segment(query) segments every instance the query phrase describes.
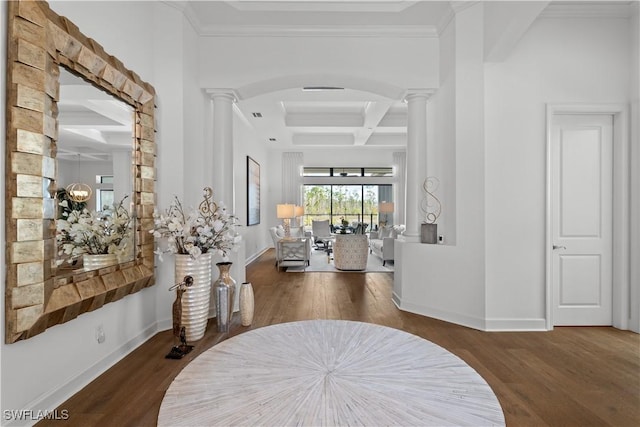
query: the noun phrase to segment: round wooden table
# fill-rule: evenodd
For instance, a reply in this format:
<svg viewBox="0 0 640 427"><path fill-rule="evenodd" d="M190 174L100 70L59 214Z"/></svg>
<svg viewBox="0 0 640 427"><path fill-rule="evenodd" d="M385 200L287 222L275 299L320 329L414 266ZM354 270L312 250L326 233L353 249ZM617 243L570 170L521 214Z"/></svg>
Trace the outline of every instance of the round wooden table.
<svg viewBox="0 0 640 427"><path fill-rule="evenodd" d="M175 379L167 391L161 405L158 426L220 426L353 425L374 426L391 425L476 426L505 425L504 415L493 391L479 374L458 357L431 342L405 332L387 327L359 322L331 320L314 320L273 325L253 330L226 340L206 351L189 364Z"/></svg>

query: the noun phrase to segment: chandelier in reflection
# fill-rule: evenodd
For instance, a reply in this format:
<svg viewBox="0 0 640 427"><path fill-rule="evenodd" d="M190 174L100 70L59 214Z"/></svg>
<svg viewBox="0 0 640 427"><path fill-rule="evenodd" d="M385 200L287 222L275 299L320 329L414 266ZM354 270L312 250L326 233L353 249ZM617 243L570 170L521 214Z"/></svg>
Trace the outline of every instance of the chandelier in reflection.
<svg viewBox="0 0 640 427"><path fill-rule="evenodd" d="M92 188L88 184L82 183L71 183L66 187L66 191L68 196L72 201L79 202L84 202L88 201L91 197L92 193ZM80 173L80 155L78 152L77 157L77 172L76 176L79 177Z"/></svg>
<svg viewBox="0 0 640 427"><path fill-rule="evenodd" d="M91 197L92 193L92 189L88 184L80 183L73 183L66 186L66 191L70 199L76 202L84 202L88 201Z"/></svg>

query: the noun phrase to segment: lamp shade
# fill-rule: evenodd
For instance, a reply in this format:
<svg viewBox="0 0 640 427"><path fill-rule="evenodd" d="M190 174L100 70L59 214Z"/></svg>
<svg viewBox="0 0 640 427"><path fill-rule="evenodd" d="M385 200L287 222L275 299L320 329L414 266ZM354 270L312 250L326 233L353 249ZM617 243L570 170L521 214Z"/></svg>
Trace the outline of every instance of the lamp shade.
<svg viewBox="0 0 640 427"><path fill-rule="evenodd" d="M384 201L379 204L379 212L382 213L390 213L394 212L394 203L392 202L388 202Z"/></svg>
<svg viewBox="0 0 640 427"><path fill-rule="evenodd" d="M295 217L299 217L304 215L304 207L302 206L295 206Z"/></svg>
<svg viewBox="0 0 640 427"><path fill-rule="evenodd" d="M292 204L278 204L277 207L277 218L280 219L287 219L294 218L295 210L295 206Z"/></svg>

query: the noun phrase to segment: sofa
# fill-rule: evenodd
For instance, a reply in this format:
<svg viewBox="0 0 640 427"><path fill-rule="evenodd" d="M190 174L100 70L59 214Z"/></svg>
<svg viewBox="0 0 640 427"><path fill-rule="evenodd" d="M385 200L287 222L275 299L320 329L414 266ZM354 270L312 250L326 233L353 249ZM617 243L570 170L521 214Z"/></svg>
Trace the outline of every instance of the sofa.
<svg viewBox="0 0 640 427"><path fill-rule="evenodd" d="M369 234L369 252L381 258L384 266L387 261L394 261L394 241L404 230L404 226L382 226L376 231L371 231Z"/></svg>

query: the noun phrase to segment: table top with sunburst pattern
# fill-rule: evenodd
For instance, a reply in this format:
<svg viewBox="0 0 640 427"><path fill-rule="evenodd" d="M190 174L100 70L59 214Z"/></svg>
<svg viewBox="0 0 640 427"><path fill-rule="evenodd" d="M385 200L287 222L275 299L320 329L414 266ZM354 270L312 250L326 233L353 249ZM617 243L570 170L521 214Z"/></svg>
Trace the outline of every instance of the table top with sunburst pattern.
<svg viewBox="0 0 640 427"><path fill-rule="evenodd" d="M496 396L482 377L462 360L441 347L417 336L392 328L359 322L332 320L313 320L272 325L247 332L220 343L197 357L174 380L162 401L158 421L158 426L208 426L255 425L274 426L301 425L305 426L336 425L429 425L446 426L505 425L504 415Z"/></svg>

